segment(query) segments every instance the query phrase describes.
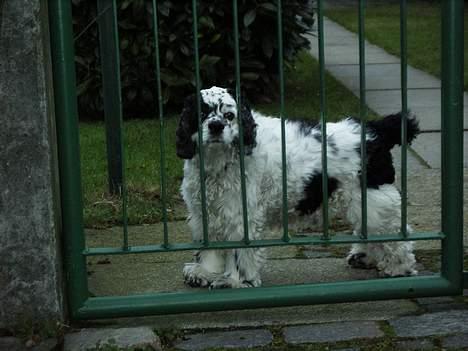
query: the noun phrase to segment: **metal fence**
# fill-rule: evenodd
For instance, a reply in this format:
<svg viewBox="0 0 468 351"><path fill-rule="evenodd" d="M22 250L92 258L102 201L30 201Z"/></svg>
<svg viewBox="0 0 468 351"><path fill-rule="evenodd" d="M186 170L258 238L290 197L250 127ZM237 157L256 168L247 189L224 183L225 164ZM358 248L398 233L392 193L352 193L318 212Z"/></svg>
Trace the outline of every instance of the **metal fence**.
<svg viewBox="0 0 468 351"><path fill-rule="evenodd" d="M287 211L287 181L285 132L282 24L281 0L277 1L277 30L279 54L280 112L282 133L283 235L277 239L253 240L249 237L245 187L243 140L240 132L240 171L243 209L244 239L240 241L210 242L208 236L205 187L203 181L201 187L203 210L203 241L199 243L171 243L167 225L165 157L164 144L164 117L161 90L158 36L157 0L152 0L159 114L160 121L162 210L164 227L163 242L142 246L130 246L128 242L126 204L127 195L122 148L122 113L120 90L116 0L98 0L98 4L102 56L106 123L119 133L108 134L109 174L110 191L121 193L123 205L123 234L121 247L85 247L83 224L77 105L71 9L71 1L49 0L58 140L63 231L69 303L73 318L79 319L222 310L228 307L235 309L326 303L458 294L463 286L463 183L462 154L463 140L463 0L442 1L442 164L442 231L433 233L407 233L407 171L406 118L408 114L407 101L407 64L406 1L401 0L401 84L402 116L401 233L384 235L367 232L367 218L366 187L362 187L362 235L358 237L349 235L328 235L327 139L322 137L323 187L323 215L324 231L322 237L291 237L288 232ZM293 245L367 243L410 240L442 240L442 271L438 275L372 280L282 286L202 292L172 293L108 297L89 297L87 284L86 257L96 255L118 255L205 249L225 249ZM360 0L359 5L360 108L361 126L362 184L366 184L366 166L365 129L366 122L365 49L365 0ZM319 44L321 128L322 135L326 135L326 112L323 1L318 0L317 8ZM240 67L237 7L237 0L232 0L234 19L236 99L240 104ZM196 83L195 91L199 98L201 85L199 71L198 36L194 35ZM197 0L192 0L193 32L198 33ZM203 152L199 152L201 167L200 178L204 180ZM200 123L200 98L197 108ZM199 132L199 146L203 136Z"/></svg>

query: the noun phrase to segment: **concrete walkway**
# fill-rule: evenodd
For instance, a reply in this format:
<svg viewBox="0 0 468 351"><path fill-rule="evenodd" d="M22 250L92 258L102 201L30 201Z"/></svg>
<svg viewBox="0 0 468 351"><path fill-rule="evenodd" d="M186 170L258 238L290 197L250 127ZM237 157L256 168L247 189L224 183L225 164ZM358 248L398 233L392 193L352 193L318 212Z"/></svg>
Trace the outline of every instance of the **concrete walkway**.
<svg viewBox="0 0 468 351"><path fill-rule="evenodd" d="M441 162L441 83L439 79L413 67L408 66L408 103L410 110L418 116L422 133L413 144L412 149L432 168L441 168ZM401 110L400 67L400 58L392 55L378 47L366 42L366 99L368 106L378 114L383 116ZM326 69L359 98L359 65L358 36L325 17L324 24ZM316 35L310 35L309 38L312 43L310 53L318 60L318 39ZM464 132L464 152L468 155L468 132ZM468 109L464 111L464 125L466 130L468 126ZM468 94L464 93L464 105L468 107ZM464 166L468 168L468 160L465 156Z"/></svg>

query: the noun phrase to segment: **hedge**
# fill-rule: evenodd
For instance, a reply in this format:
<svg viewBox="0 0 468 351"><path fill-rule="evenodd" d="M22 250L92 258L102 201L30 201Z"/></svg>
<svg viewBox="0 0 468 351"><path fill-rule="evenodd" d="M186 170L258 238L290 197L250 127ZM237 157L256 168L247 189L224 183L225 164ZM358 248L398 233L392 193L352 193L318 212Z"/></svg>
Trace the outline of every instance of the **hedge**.
<svg viewBox="0 0 468 351"><path fill-rule="evenodd" d="M157 100L154 48L152 25L152 0L120 0L118 4L118 17L121 59L121 78L124 114L126 118L155 116ZM276 1L248 0L238 0L239 14L242 91L253 101L267 101L276 97L277 71L277 32L276 28L277 12ZM172 107L179 107L185 95L195 90L192 9L191 1L158 1L161 65L164 103ZM232 1L222 0L198 1L200 71L203 88L215 85L231 87L235 86L234 65L233 15ZM88 0L73 0L74 35L81 34L75 42L80 115L85 118L101 118L103 108L98 33L97 25L93 25L83 32L84 28L96 17L96 2ZM286 65L292 62L299 51L309 47L309 42L303 35L310 30L314 22L312 0L283 0L283 28L284 56Z"/></svg>

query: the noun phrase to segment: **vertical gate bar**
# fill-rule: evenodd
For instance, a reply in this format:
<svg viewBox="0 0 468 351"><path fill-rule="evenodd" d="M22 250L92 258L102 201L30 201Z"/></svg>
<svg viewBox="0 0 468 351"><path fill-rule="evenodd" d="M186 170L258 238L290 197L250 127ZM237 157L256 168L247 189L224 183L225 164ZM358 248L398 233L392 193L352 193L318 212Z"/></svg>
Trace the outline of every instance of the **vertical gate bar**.
<svg viewBox="0 0 468 351"><path fill-rule="evenodd" d="M329 235L328 202L328 185L327 162L327 133L326 129L327 117L325 87L325 72L324 37L323 8L323 0L318 0L317 4L318 26L319 38L318 36L319 54L319 70L320 92L320 116L322 140L322 152L321 156L322 164L322 191L323 195L322 204L323 228L323 238L328 241Z"/></svg>
<svg viewBox="0 0 468 351"><path fill-rule="evenodd" d="M195 71L196 94L198 123L198 144L200 168L200 181L202 209L203 242L206 247L209 243L208 230L208 222L207 213L206 198L205 175L203 147L202 127L201 114L200 91L201 87L200 78L199 49L198 40L198 25L197 4L197 0L192 0L193 29L194 41L194 49Z"/></svg>
<svg viewBox="0 0 468 351"><path fill-rule="evenodd" d="M122 147L121 131L122 127L120 106L119 102L120 86L120 75L116 74L119 72L118 43L115 35L117 28L114 22L114 17L115 3L111 0L97 0L97 10L100 15L98 19L100 50L102 73L104 109L108 173L109 193L114 194L121 195L121 187L123 179L122 168L122 156L123 152Z"/></svg>
<svg viewBox="0 0 468 351"><path fill-rule="evenodd" d="M167 212L167 204L166 171L165 148L165 123L163 109L163 104L160 69L159 36L157 5L157 0L152 0L153 20L153 33L155 41L155 58L156 76L158 100L158 106L160 126L160 173L161 195L161 203L163 218L163 239L164 247L167 247L169 243L168 235Z"/></svg>
<svg viewBox="0 0 468 351"><path fill-rule="evenodd" d="M366 94L365 65L365 12L366 0L359 0L359 63L360 85L360 109L361 131L361 218L362 222L361 227L361 237L365 239L367 238L367 163L366 140L366 121L367 117Z"/></svg>
<svg viewBox="0 0 468 351"><path fill-rule="evenodd" d="M442 208L442 230L446 237L442 242L442 276L449 280L455 288L461 290L463 283L463 107L463 70L464 40L463 36L464 20L464 1L460 0L442 1L442 11L441 15L442 21L442 60L441 64L442 80Z"/></svg>
<svg viewBox="0 0 468 351"><path fill-rule="evenodd" d="M107 8L111 8L109 12L104 13L98 21L101 53L102 76L103 86L104 108L107 144L107 152L109 172L110 181L118 192L122 199L123 246L124 250L128 249L128 227L127 204L127 190L125 178L125 166L123 140L122 104L120 74L120 63L119 42L116 0L97 0L98 12L103 11ZM114 182L115 171L119 173L119 183Z"/></svg>
<svg viewBox="0 0 468 351"><path fill-rule="evenodd" d="M52 53L55 114L57 126L57 136L59 163L62 231L67 275L66 273L68 299L72 317L76 315L88 297L88 289L86 260L82 253L85 247L83 227L83 213L81 179L79 143L79 131L76 86L75 60L73 42L71 1L51 0L49 4L49 15L51 34L51 43Z"/></svg>
<svg viewBox="0 0 468 351"><path fill-rule="evenodd" d="M277 3L278 8L277 11L277 20L278 52L278 66L280 90L280 107L281 129L282 155L282 177L283 199L282 198L283 206L282 210L283 230L283 241L287 242L290 240L288 232L288 204L287 181L287 171L286 148L285 116L284 107L284 96L285 92L284 85L284 76L283 53L283 35L282 12L282 1L278 0Z"/></svg>
<svg viewBox="0 0 468 351"><path fill-rule="evenodd" d="M238 5L237 0L233 0L233 27L234 33L235 55L235 66L236 88L237 116L239 127L239 139L240 161L240 172L241 186L242 208L243 221L244 237L244 241L246 244L250 243L248 222L247 203L246 193L245 172L244 147L243 132L242 109L241 93L240 70L240 56L239 39L238 16Z"/></svg>
<svg viewBox="0 0 468 351"><path fill-rule="evenodd" d="M400 46L401 68L401 100L402 104L401 133L401 233L403 237L407 237L408 233L407 232L407 119L408 115L407 92L407 0L401 0L400 5Z"/></svg>

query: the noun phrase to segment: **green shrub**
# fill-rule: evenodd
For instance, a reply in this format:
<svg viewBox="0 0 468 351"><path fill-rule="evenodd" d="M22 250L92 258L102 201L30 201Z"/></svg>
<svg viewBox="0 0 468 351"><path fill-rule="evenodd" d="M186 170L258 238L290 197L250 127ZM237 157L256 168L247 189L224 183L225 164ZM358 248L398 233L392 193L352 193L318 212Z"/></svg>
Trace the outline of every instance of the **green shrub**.
<svg viewBox="0 0 468 351"><path fill-rule="evenodd" d="M124 114L128 117L154 116L157 105L156 76L154 66L154 42L152 27L152 2L148 0L120 0L118 4L118 16L121 58L121 77ZM271 1L259 0L255 1L239 0L239 16L241 71L242 88L250 99L264 101L274 98L276 93L277 57L276 0ZM160 36L161 74L164 102L170 106L180 106L184 96L195 90L192 9L191 1L158 1L159 30ZM234 87L235 83L235 71L232 8L232 1L223 0L204 1L198 3L200 72L203 87L214 85ZM102 114L102 92L97 25L93 25L75 41L80 115L97 118ZM309 43L303 36L313 25L313 11L310 0L283 0L283 38L285 63L291 62L300 50L308 47ZM74 31L77 36L96 15L96 1L82 0L73 0Z"/></svg>

